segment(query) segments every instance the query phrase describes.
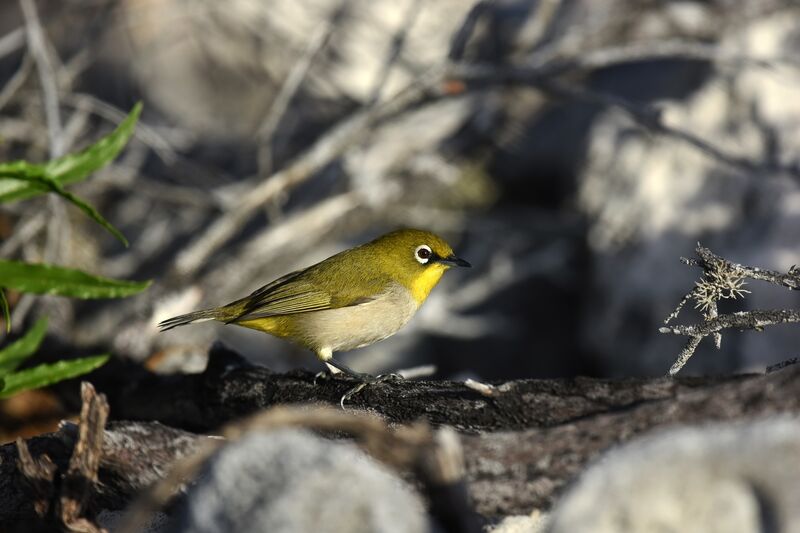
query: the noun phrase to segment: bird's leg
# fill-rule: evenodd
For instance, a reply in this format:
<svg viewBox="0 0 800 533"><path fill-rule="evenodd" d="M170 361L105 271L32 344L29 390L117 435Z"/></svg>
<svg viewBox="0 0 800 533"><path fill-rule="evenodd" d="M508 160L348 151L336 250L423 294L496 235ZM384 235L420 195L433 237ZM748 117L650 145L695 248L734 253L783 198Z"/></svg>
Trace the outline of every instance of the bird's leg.
<svg viewBox="0 0 800 533"><path fill-rule="evenodd" d="M361 381L366 382L377 378L367 373L358 372L338 361L332 358L325 361L326 364L334 375L341 372Z"/></svg>
<svg viewBox="0 0 800 533"><path fill-rule="evenodd" d="M343 374L363 382L374 379L373 375L358 372L343 364L331 358L329 358L324 361L329 371L320 371L315 376L314 381L315 385L318 379L326 379Z"/></svg>
<svg viewBox="0 0 800 533"><path fill-rule="evenodd" d="M402 375L395 373L379 374L381 375L374 376L370 374L358 372L343 364L342 363L331 358L326 361L326 364L330 367L348 375L360 381L365 384L381 383L382 382L404 379Z"/></svg>

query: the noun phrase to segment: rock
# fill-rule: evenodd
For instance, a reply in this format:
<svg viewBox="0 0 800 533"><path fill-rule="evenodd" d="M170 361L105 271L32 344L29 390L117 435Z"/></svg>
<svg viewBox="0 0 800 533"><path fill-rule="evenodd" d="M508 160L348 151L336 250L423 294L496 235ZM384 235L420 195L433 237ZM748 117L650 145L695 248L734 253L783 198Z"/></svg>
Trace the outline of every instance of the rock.
<svg viewBox="0 0 800 533"><path fill-rule="evenodd" d="M186 533L233 531L284 533L318 531L350 533L367 532L394 533L413 533L427 531L431 529L420 498L408 485L350 444L326 440L307 432L294 430L255 433L225 447L206 465L196 485L190 489L185 503L181 505L170 531Z"/></svg>
<svg viewBox="0 0 800 533"><path fill-rule="evenodd" d="M530 515L519 515L509 516L504 519L498 524L490 529L488 533L544 533L547 523L547 515L538 510L534 510Z"/></svg>
<svg viewBox="0 0 800 533"><path fill-rule="evenodd" d="M608 453L586 472L553 510L550 533L603 533L648 532L715 533L800 532L800 419L777 418L750 423L723 424L673 430L652 435Z"/></svg>

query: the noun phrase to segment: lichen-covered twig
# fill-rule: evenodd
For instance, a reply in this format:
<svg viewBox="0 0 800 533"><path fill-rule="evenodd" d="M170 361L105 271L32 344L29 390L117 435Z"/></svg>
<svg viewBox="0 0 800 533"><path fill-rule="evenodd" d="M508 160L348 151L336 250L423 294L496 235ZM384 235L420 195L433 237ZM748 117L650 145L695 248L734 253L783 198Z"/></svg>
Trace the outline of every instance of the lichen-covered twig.
<svg viewBox="0 0 800 533"><path fill-rule="evenodd" d="M779 272L755 267L751 267L731 262L715 254L698 243L696 250L699 259L691 258L682 258L681 261L685 264L692 266L699 266L705 269L716 263L722 263L726 269L735 272L742 277L760 281L764 281L785 287L791 290L800 290L800 269L796 265L789 269L788 273L783 274Z"/></svg>
<svg viewBox="0 0 800 533"><path fill-rule="evenodd" d="M661 333L670 333L678 335L697 336L706 336L725 329L734 328L742 330L746 329L761 330L766 326L785 323L800 322L800 310L753 310L719 315L715 318L696 325L678 325L659 328Z"/></svg>
<svg viewBox="0 0 800 533"><path fill-rule="evenodd" d="M714 337L717 348L721 347L721 330L730 328L762 330L765 326L783 323L800 322L800 310L758 310L719 315L717 306L718 300L742 298L749 291L743 288L746 278L768 282L794 290L800 289L800 270L795 265L785 274L774 271L733 263L715 254L698 243L696 250L697 258L681 258L683 264L702 267L704 272L703 276L664 321L665 326L658 330L662 333L669 333L691 337L668 372L670 376L675 375L686 363L704 337L710 335ZM696 302L695 308L702 310L705 320L701 324L668 326L669 322L677 317L686 302L691 299Z"/></svg>

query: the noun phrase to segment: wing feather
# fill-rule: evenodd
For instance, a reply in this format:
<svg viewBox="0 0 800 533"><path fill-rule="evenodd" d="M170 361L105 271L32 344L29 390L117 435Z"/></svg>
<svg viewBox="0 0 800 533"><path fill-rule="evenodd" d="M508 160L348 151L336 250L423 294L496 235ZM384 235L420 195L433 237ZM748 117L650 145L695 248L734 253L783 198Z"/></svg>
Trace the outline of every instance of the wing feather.
<svg viewBox="0 0 800 533"><path fill-rule="evenodd" d="M306 279L297 279L301 271L296 271L286 275L256 290L249 296L235 303L240 311L230 322L235 322L281 315L309 312L361 304L371 300L371 298L360 298L353 300L334 297L328 292Z"/></svg>

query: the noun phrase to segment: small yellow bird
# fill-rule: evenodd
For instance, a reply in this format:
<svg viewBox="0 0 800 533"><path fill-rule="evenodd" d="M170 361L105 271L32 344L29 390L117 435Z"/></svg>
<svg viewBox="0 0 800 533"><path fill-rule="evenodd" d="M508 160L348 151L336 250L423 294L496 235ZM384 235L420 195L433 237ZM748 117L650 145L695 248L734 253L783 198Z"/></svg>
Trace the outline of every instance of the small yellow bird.
<svg viewBox="0 0 800 533"><path fill-rule="evenodd" d="M346 250L305 269L290 273L258 289L248 296L220 307L198 311L166 320L158 324L162 331L192 323L211 320L247 327L289 340L313 351L321 361L325 362L332 373L341 371L362 379L371 377L354 371L333 358L333 353L367 346L395 334L417 311L447 269L453 266L470 267L468 262L455 256L453 250L443 239L428 231L404 229L389 233L365 244Z"/></svg>

